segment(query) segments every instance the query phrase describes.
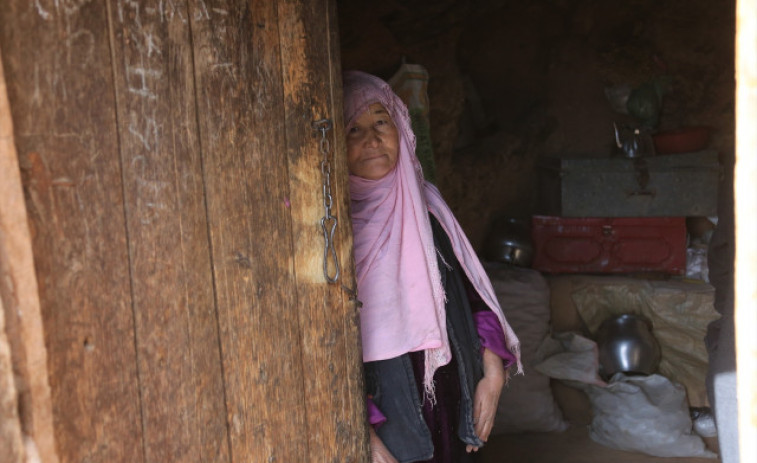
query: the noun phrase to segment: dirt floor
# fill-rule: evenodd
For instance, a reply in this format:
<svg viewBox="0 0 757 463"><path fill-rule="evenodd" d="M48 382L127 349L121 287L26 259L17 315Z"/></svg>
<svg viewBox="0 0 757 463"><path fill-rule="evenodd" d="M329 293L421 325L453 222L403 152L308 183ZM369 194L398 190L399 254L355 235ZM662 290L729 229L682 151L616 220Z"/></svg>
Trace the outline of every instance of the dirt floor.
<svg viewBox="0 0 757 463"><path fill-rule="evenodd" d="M589 438L587 426L573 426L563 433L538 433L504 434L495 436L491 438L479 457L479 463L644 463L712 463L718 461L714 459L692 458L664 458L648 456L640 453L629 452L612 449L596 443ZM707 439L708 447L716 444L714 439Z"/></svg>
<svg viewBox="0 0 757 463"><path fill-rule="evenodd" d="M487 444L480 452L477 463L657 463L717 463L718 459L690 458L665 458L649 456L641 453L617 450L596 443L589 437L588 430L592 417L588 400L583 393L553 381L553 392L566 420L571 426L566 432L540 433L499 434L491 436ZM717 453L717 437L703 439L708 449Z"/></svg>

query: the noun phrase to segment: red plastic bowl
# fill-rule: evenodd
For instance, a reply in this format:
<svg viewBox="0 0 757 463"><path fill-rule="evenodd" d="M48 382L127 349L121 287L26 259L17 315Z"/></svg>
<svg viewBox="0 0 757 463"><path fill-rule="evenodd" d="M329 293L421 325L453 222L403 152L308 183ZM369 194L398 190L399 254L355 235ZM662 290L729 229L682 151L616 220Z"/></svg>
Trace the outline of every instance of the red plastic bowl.
<svg viewBox="0 0 757 463"><path fill-rule="evenodd" d="M694 127L686 127L674 130L659 133L653 136L655 149L658 154L668 154L694 152L704 149L709 144L710 128L702 126L696 126Z"/></svg>

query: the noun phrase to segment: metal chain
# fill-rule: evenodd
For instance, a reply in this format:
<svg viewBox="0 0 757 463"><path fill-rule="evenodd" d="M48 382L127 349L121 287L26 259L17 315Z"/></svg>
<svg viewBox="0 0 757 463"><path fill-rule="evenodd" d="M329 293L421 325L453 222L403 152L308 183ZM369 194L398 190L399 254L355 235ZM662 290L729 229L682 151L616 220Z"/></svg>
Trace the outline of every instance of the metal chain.
<svg viewBox="0 0 757 463"><path fill-rule="evenodd" d="M340 268L334 242L334 238L338 220L332 213L333 199L331 185L331 154L330 143L326 133L333 127L331 119L321 119L312 123L313 129L321 133L319 148L322 158L320 165L323 180L322 191L324 214L320 221L324 239L324 248L323 271L326 281L331 284L336 284L340 276ZM349 299L355 302L358 308L363 304L358 300L357 290L349 288L342 284L342 289L349 295ZM329 259L332 263L333 277L329 271Z"/></svg>
<svg viewBox="0 0 757 463"><path fill-rule="evenodd" d="M330 177L331 173L330 156L330 144L326 134L332 127L332 122L328 119L323 119L313 122L313 128L321 132L320 146L319 147L322 158L320 165L323 180L322 189L324 212L324 216L321 218L320 223L323 233L324 239L324 251L323 270L325 279L332 284L337 283L340 275L340 271L339 264L334 243L334 235L338 221L336 217L332 215L332 208L333 202ZM329 270L329 259L331 259L334 271L332 276Z"/></svg>

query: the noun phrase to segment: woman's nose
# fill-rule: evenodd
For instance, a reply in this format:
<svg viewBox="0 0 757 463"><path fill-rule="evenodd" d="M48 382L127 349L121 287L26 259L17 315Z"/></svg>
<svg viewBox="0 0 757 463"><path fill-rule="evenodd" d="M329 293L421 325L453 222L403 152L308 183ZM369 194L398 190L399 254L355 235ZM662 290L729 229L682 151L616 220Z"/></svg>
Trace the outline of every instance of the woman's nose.
<svg viewBox="0 0 757 463"><path fill-rule="evenodd" d="M381 139L380 135L377 131L373 130L367 132L366 137L365 144L369 146L376 146L380 145L382 140Z"/></svg>

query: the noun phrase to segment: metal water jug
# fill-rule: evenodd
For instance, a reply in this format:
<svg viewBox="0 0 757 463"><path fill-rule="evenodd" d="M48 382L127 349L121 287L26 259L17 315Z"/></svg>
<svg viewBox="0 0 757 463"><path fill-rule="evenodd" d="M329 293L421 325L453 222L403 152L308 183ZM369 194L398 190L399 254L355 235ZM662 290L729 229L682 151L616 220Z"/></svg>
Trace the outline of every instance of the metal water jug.
<svg viewBox="0 0 757 463"><path fill-rule="evenodd" d="M603 322L597 332L596 336L599 352L600 374L604 379L610 379L615 373L622 372L626 374L643 374L648 375L655 372L661 359L661 353L659 343L653 335L651 322L643 316L634 314L623 314L608 319Z"/></svg>
<svg viewBox="0 0 757 463"><path fill-rule="evenodd" d="M489 232L484 242L482 253L482 257L486 260L494 262L499 262L524 267L530 267L533 259L533 245L531 239L531 231L526 221L517 218L499 217L493 221Z"/></svg>

